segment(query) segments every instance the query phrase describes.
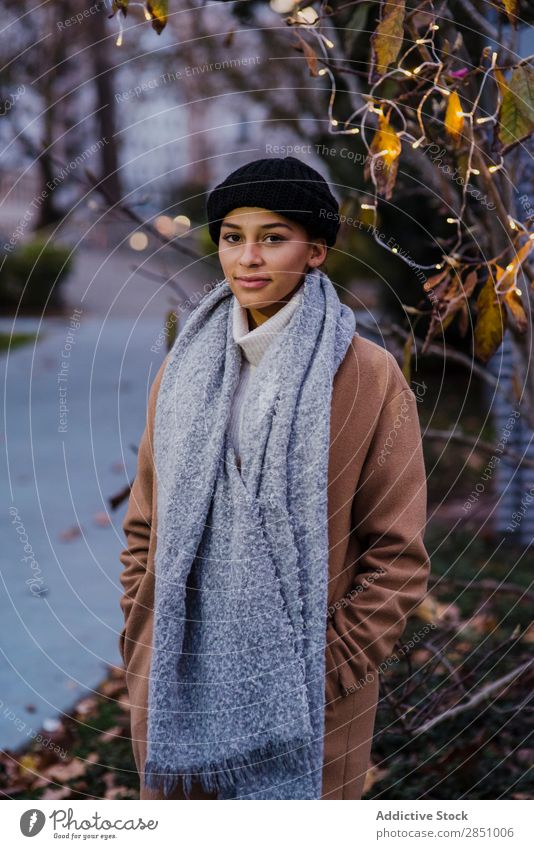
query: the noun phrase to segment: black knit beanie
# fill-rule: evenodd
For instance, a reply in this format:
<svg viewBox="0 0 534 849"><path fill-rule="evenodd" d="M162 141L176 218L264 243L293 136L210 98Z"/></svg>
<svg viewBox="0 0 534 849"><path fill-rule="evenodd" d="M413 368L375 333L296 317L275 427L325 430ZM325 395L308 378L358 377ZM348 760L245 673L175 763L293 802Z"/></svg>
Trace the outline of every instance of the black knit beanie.
<svg viewBox="0 0 534 849"><path fill-rule="evenodd" d="M319 172L295 157L288 156L284 158L268 158L252 161L237 169L211 191L207 199L206 210L209 232L214 243L218 246L221 223L226 214L239 207L258 207L274 211L300 223L311 238L324 237L328 247L334 246L339 228L339 207L325 180Z"/></svg>

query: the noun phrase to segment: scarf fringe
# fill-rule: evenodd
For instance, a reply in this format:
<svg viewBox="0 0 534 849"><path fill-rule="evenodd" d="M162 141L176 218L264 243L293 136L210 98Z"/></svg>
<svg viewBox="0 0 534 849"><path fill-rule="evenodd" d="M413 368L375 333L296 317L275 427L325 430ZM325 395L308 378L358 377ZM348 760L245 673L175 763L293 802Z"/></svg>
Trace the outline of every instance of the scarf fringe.
<svg viewBox="0 0 534 849"><path fill-rule="evenodd" d="M295 770L311 771L311 759L309 749L309 739L295 740L279 745L274 752L272 744L258 748L246 755L237 755L217 763L211 763L203 767L199 767L188 773L178 773L170 767L163 772L158 771L158 766L154 760L147 760L144 769L144 781L147 788L157 791L162 791L166 797L176 790L181 779L185 796L189 799L193 782L199 782L205 792L223 792L235 787L237 780L241 782L251 782L258 777L268 781L273 778L272 762L275 758L288 777Z"/></svg>

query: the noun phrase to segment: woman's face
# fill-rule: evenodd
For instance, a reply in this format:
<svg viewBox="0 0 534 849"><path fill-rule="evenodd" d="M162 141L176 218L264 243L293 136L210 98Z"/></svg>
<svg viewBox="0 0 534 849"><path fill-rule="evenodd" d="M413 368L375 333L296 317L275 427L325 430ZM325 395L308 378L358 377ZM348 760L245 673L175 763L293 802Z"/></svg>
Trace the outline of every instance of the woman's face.
<svg viewBox="0 0 534 849"><path fill-rule="evenodd" d="M311 240L304 227L280 214L262 208L252 207L241 207L233 210L224 217L221 227L218 250L219 258L226 280L241 306L274 313L283 305L280 301L286 301L303 280L305 274L310 268L319 266L325 259L327 252L326 242L323 238Z"/></svg>

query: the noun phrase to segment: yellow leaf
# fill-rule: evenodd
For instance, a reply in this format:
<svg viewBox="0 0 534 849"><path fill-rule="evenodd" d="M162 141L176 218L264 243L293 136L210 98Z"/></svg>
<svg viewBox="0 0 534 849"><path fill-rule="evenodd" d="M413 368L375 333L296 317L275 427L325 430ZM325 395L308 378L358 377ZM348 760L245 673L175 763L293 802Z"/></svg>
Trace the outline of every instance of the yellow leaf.
<svg viewBox="0 0 534 849"><path fill-rule="evenodd" d="M19 760L19 764L22 769L31 772L35 772L38 768L40 763L38 755L32 754L24 754Z"/></svg>
<svg viewBox="0 0 534 849"><path fill-rule="evenodd" d="M460 100L457 91L452 91L449 97L445 118L445 129L448 135L452 138L455 143L459 143L464 124L463 112Z"/></svg>
<svg viewBox="0 0 534 849"><path fill-rule="evenodd" d="M402 46L404 29L405 7L405 0L384 0L382 7L382 16L377 28L372 37L372 44L376 59L376 70L381 75L386 73L389 65L396 60Z"/></svg>
<svg viewBox="0 0 534 849"><path fill-rule="evenodd" d="M534 130L534 69L526 65L521 65L514 68L508 85L505 80L498 80L502 95L498 129L499 139L504 146L514 145L518 141L530 136Z"/></svg>
<svg viewBox="0 0 534 849"><path fill-rule="evenodd" d="M495 292L493 277L489 275L477 298L477 318L474 335L475 347L475 355L486 363L502 343L504 330L506 323L506 314Z"/></svg>
<svg viewBox="0 0 534 849"><path fill-rule="evenodd" d="M510 21L515 25L517 22L517 0L502 0L503 5Z"/></svg>
<svg viewBox="0 0 534 849"><path fill-rule="evenodd" d="M168 0L147 0L146 6L149 13L152 18L152 26L159 35L166 25L168 16Z"/></svg>
<svg viewBox="0 0 534 849"><path fill-rule="evenodd" d="M389 123L388 116L379 115L379 127L376 132L370 147L373 163L372 172L376 181L377 191L387 199L391 198L396 179L398 167L398 158L402 149L402 144L395 131ZM371 164L369 160L365 165L364 178L367 179L371 173Z"/></svg>
<svg viewBox="0 0 534 849"><path fill-rule="evenodd" d="M112 9L114 13L121 9L125 17L126 17L128 9L128 0L113 0Z"/></svg>
<svg viewBox="0 0 534 849"><path fill-rule="evenodd" d="M411 381L411 358L413 343L413 337L409 334L403 347L403 360L402 371L408 383L412 382Z"/></svg>

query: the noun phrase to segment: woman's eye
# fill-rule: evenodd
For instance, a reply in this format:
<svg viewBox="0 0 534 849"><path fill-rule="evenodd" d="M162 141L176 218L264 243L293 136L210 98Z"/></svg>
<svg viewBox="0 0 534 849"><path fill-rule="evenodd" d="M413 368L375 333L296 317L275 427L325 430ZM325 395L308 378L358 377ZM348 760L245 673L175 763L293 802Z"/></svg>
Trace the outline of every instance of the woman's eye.
<svg viewBox="0 0 534 849"><path fill-rule="evenodd" d="M275 241L270 243L284 242L284 238L276 234L267 234L265 238L265 242L268 239L274 239ZM238 241L240 237L238 234L228 234L223 236L223 240L228 242L231 244L237 244L233 240L234 236Z"/></svg>

